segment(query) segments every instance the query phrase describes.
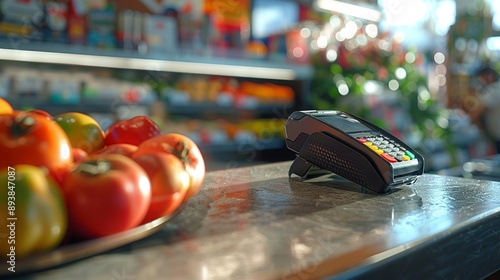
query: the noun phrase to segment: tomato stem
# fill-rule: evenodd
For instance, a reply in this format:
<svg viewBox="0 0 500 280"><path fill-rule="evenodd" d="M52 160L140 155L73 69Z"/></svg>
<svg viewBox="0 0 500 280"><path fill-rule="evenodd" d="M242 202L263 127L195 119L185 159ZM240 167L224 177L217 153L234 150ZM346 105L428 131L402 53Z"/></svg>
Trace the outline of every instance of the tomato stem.
<svg viewBox="0 0 500 280"><path fill-rule="evenodd" d="M186 165L188 165L191 161L191 160L188 155L189 155L190 151L187 147L186 143L184 141L180 141L176 144L173 154L177 157Z"/></svg>
<svg viewBox="0 0 500 280"><path fill-rule="evenodd" d="M15 138L17 138L26 134L32 129L35 123L35 119L33 117L26 114L20 114L15 117L13 125L10 127L10 131L11 135Z"/></svg>
<svg viewBox="0 0 500 280"><path fill-rule="evenodd" d="M90 161L86 161L82 163L77 167L77 171L88 175L94 176L105 173L111 169L111 163L107 160L92 160Z"/></svg>

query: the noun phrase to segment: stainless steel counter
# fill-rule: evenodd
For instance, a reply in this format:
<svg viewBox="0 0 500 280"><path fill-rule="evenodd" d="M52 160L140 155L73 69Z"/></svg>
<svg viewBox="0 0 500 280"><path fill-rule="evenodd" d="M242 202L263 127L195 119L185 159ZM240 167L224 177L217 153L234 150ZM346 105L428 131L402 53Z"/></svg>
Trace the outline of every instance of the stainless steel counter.
<svg viewBox="0 0 500 280"><path fill-rule="evenodd" d="M383 195L370 193L358 186L334 175L303 181L296 177L288 178L287 173L291 162L209 172L202 191L185 205L180 214L154 235L121 248L58 268L29 276L34 279L280 279L354 278L385 279L478 279L500 269L500 183L434 175L423 175L413 186L405 186Z"/></svg>

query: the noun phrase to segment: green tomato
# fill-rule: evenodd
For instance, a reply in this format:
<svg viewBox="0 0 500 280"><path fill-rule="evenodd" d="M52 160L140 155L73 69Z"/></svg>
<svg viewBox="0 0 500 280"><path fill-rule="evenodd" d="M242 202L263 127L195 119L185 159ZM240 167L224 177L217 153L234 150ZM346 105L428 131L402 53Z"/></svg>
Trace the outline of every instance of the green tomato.
<svg viewBox="0 0 500 280"><path fill-rule="evenodd" d="M47 251L59 245L65 236L67 228L67 211L61 190L52 178L41 168L30 165L15 165L0 170L0 182L3 186L0 190L0 220L8 224L0 226L0 258L21 257L36 252Z"/></svg>
<svg viewBox="0 0 500 280"><path fill-rule="evenodd" d="M68 137L73 148L79 148L89 153L102 149L105 145L104 138L104 133L102 129L95 119L88 115L77 112L68 112L66 113L60 114L54 117L54 121L63 129Z"/></svg>

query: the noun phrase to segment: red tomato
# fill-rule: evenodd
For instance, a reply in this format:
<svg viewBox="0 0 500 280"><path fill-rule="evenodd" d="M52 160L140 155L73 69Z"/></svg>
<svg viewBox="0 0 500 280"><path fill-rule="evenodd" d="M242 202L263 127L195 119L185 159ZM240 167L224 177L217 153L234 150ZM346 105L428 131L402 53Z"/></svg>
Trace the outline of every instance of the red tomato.
<svg viewBox="0 0 500 280"><path fill-rule="evenodd" d="M132 157L132 154L139 148L136 146L131 144L117 143L119 144L115 144L107 146L99 150L92 153L93 154L120 154L124 155L128 157Z"/></svg>
<svg viewBox="0 0 500 280"><path fill-rule="evenodd" d="M70 142L63 130L56 123L38 115L20 111L17 111L9 115L0 115L0 169L19 164L28 164L41 167L45 167L58 182L62 181L61 174L65 173L73 163L73 159Z"/></svg>
<svg viewBox="0 0 500 280"><path fill-rule="evenodd" d="M34 109L27 112L30 113L31 113L40 115L48 119L49 120L53 120L53 116L49 113L46 111L38 109Z"/></svg>
<svg viewBox="0 0 500 280"><path fill-rule="evenodd" d="M68 207L68 216L72 232L83 238L95 238L117 233L133 228L140 224L148 211L151 199L151 187L146 172L135 162L126 156L115 154L111 155L91 155L65 176L62 187Z"/></svg>
<svg viewBox="0 0 500 280"><path fill-rule="evenodd" d="M179 159L171 154L161 153L143 153L132 158L147 172L151 184L152 194L151 203L147 214L143 221L145 223L170 214L177 209L182 202L190 185L190 178L183 165Z"/></svg>
<svg viewBox="0 0 500 280"><path fill-rule="evenodd" d="M111 125L108 129L105 136L105 144L110 145L119 143L123 143L135 145L138 145L144 141L151 138L156 136L161 135L161 131L159 127L153 120L146 116L137 116L130 119L118 121Z"/></svg>
<svg viewBox="0 0 500 280"><path fill-rule="evenodd" d="M88 153L82 149L80 148L76 148L74 147L71 149L72 151L74 163L78 163L84 160L88 155Z"/></svg>
<svg viewBox="0 0 500 280"><path fill-rule="evenodd" d="M205 163L202 155L197 145L188 137L180 134L171 133L169 134L164 134L145 141L139 146L137 152L133 155L136 157L142 154L147 154L153 152L161 152L174 155L183 163L186 170L190 176L190 186L183 201L185 201L198 192L202 185L205 177Z"/></svg>

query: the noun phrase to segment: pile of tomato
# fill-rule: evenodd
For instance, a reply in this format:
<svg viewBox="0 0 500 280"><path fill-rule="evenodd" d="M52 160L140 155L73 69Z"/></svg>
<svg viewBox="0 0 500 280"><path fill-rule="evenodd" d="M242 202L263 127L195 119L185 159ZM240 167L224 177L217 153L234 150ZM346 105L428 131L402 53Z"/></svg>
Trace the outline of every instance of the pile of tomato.
<svg viewBox="0 0 500 280"><path fill-rule="evenodd" d="M69 242L103 237L125 231L173 213L183 203L199 191L205 178L205 163L199 148L190 138L180 134L162 134L157 124L145 115L115 122L105 132L91 116L76 112L69 112L54 116L42 110L21 111L13 110L8 102L0 98L0 221L10 221L11 227L0 226L0 259L13 252L19 257L49 250Z"/></svg>

